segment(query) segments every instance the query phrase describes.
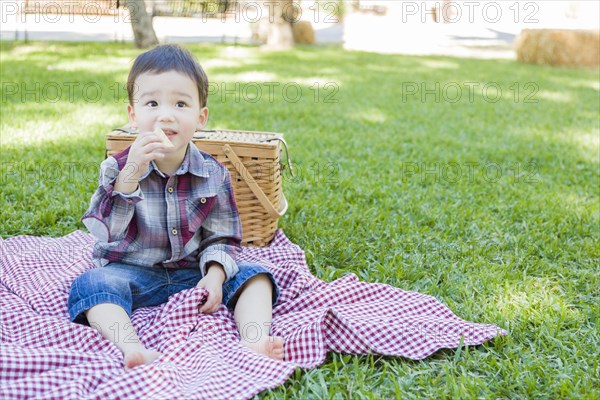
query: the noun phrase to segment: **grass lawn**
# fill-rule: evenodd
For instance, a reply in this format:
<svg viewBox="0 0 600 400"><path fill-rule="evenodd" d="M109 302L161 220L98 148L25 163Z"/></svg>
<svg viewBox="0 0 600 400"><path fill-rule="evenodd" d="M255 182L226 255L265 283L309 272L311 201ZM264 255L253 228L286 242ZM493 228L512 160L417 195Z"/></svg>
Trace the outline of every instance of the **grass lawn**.
<svg viewBox="0 0 600 400"><path fill-rule="evenodd" d="M284 188L291 207L279 223L289 237L306 251L312 273L325 280L333 280L351 272L366 281L381 282L435 296L465 320L497 324L510 334L474 348L441 351L422 361L385 357L330 354L322 367L298 372L284 386L260 394L260 398L599 398L598 318L600 314L599 243L600 76L596 71L524 65L511 61L381 55L343 51L334 47L298 48L288 52L269 54L244 46L189 45L207 71L211 84L209 127L285 132L298 176L285 178ZM126 122L124 81L136 51L127 44L103 43L1 43L2 98L1 135L0 235L5 238L23 234L61 236L84 227L79 220L96 186L98 166L104 156L104 133Z"/></svg>

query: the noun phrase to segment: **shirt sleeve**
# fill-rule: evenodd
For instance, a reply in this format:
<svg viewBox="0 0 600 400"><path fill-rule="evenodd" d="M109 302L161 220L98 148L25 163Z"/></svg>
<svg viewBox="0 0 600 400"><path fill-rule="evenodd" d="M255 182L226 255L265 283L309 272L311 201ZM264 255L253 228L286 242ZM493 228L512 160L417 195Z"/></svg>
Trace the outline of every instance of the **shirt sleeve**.
<svg viewBox="0 0 600 400"><path fill-rule="evenodd" d="M135 204L143 199L143 194L139 187L132 194L124 194L114 190L114 185L120 171L119 170L117 161L114 157L110 157L103 161L100 167L100 174L98 187L91 199L89 208L82 217L82 221L92 235L96 237L100 242L111 243L122 241L125 237L127 233L128 227L133 217L135 209Z"/></svg>
<svg viewBox="0 0 600 400"><path fill-rule="evenodd" d="M207 264L211 262L217 262L223 266L226 276L226 281L230 280L239 270L235 261L236 255L241 249L241 238L242 234L239 214L236 205L229 173L226 168L222 167L223 174L220 186L217 194L215 203L205 221L203 222L201 231L200 256L199 264L203 275L206 275L207 269Z"/></svg>

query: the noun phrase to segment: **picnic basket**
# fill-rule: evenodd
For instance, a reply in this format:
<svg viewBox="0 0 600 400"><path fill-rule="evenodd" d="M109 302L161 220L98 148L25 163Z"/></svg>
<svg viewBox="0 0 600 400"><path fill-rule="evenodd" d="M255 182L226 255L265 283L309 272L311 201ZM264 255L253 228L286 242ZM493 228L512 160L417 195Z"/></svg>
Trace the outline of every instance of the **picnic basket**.
<svg viewBox="0 0 600 400"><path fill-rule="evenodd" d="M293 177L293 170L287 146L282 134L277 133L233 130L207 130L196 132L192 140L199 149L213 156L229 170L234 194L242 225L242 245L251 246L267 246L275 235L278 220L287 210L287 201L282 189L282 175L285 168L289 168L289 172ZM127 148L135 139L137 132L126 126L114 130L106 135L106 157L111 156ZM282 162L281 154L285 149L287 165Z"/></svg>

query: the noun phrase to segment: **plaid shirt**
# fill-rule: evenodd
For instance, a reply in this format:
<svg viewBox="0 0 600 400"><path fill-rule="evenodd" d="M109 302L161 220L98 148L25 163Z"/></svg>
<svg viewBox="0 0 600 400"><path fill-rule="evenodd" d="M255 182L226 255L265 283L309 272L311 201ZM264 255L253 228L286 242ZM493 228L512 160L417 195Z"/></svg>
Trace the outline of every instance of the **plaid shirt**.
<svg viewBox="0 0 600 400"><path fill-rule="evenodd" d="M240 250L241 234L241 224L236 206L228 170L209 155L199 151L191 142L185 157L177 172L171 176L164 175L152 161L147 172L140 178L138 190L130 194L124 194L113 190L116 178L127 162L129 148L103 161L97 190L92 197L90 207L82 218L83 223L97 240L92 253L95 264L99 266L112 262L146 266L163 266L167 268L186 268L199 266L205 275L207 262L215 261L223 265L227 281L238 272L234 254Z"/></svg>

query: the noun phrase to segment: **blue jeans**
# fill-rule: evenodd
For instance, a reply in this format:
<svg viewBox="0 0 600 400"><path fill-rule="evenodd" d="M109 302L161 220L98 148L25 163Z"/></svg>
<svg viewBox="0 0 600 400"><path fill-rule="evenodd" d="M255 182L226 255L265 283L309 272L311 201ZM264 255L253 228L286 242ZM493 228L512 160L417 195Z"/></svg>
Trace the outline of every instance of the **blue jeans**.
<svg viewBox="0 0 600 400"><path fill-rule="evenodd" d="M71 322L86 323L85 311L100 303L112 303L121 306L130 316L135 309L148 306L155 306L166 302L170 296L181 291L195 287L202 278L200 268L170 269L159 267L144 267L118 263L110 263L105 266L88 270L74 280L72 284L68 301L68 306ZM235 276L224 284L222 301L229 309L234 309L236 303L242 287L248 280L260 274L266 274L272 282L273 288L272 297L274 306L279 296L279 290L272 274L261 265L253 263L238 263L239 271Z"/></svg>

